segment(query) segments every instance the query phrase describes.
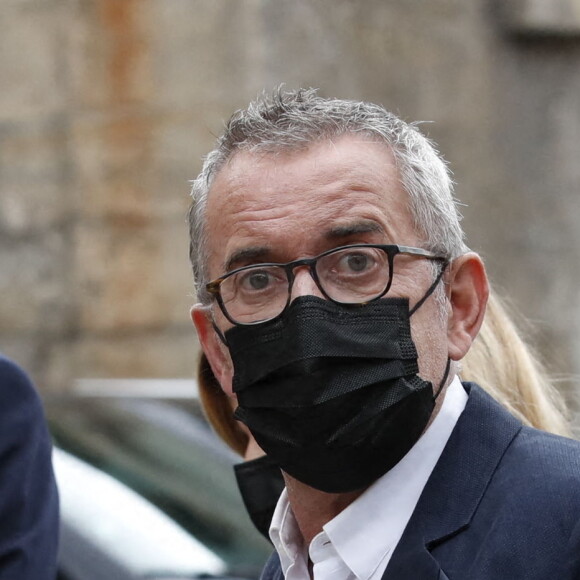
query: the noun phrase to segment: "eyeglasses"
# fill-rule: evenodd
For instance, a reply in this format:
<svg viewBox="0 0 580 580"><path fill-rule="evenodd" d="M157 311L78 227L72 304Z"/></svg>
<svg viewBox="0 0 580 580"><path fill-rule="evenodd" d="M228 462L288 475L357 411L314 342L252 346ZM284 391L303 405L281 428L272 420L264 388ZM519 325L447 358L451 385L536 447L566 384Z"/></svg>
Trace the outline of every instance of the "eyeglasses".
<svg viewBox="0 0 580 580"><path fill-rule="evenodd" d="M332 249L312 258L300 259L286 263L263 263L238 268L207 284L206 289L217 301L222 312L229 321L237 325L249 325L270 320L281 315L290 303L292 286L295 278L294 270L299 267L308 267L311 276L323 295L332 302L346 305L363 304L380 298L389 292L393 279L395 255L404 254L446 263L447 258L419 248L397 245L353 244Z"/></svg>

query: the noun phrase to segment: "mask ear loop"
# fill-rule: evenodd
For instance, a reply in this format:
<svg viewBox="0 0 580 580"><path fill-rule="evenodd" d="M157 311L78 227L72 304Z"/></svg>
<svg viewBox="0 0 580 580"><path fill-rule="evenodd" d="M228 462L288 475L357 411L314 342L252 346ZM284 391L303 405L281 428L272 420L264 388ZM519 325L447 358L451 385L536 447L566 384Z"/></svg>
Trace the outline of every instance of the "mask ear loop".
<svg viewBox="0 0 580 580"><path fill-rule="evenodd" d="M422 306L424 302L428 299L435 290L437 286L441 280L446 269L449 263L445 262L442 267L440 272L437 276L434 281L428 289L425 294L409 312L409 316L412 316L416 310Z"/></svg>
<svg viewBox="0 0 580 580"><path fill-rule="evenodd" d="M228 348L228 344L226 340L225 336L222 332L218 327L212 317L212 326L218 337L223 344Z"/></svg>
<svg viewBox="0 0 580 580"><path fill-rule="evenodd" d="M428 289L425 294L418 302L409 312L409 317L421 306L431 295L435 290L437 286L441 280L449 262L445 262L441 270L437 276L434 281ZM436 392L434 396L434 400L436 400L440 394L446 382L449 375L451 362L450 357L447 360L445 371L442 379Z"/></svg>

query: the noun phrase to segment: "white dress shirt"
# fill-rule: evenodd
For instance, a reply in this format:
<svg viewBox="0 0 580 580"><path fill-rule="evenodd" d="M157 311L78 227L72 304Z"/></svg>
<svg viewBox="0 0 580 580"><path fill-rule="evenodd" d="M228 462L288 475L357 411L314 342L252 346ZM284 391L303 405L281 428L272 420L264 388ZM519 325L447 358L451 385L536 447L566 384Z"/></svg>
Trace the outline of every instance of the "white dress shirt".
<svg viewBox="0 0 580 580"><path fill-rule="evenodd" d="M305 580L309 578L308 559L313 563L313 580L380 580L412 514L429 477L441 455L454 427L467 402L467 395L457 376L448 387L441 408L432 423L417 442L401 461L374 483L357 499L333 519L323 526L323 531L313 538L307 550L303 544L302 537L284 490L277 504L270 529L270 536L280 557L281 566L286 580Z"/></svg>

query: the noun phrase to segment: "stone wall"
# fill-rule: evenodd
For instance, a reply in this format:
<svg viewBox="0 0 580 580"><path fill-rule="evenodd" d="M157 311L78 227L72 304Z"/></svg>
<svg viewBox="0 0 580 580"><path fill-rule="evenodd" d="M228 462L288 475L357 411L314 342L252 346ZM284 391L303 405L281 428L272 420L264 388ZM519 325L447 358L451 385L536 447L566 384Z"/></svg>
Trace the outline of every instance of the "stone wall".
<svg viewBox="0 0 580 580"><path fill-rule="evenodd" d="M1 0L0 19L0 348L26 366L44 389L62 390L78 377L186 377L194 374L197 346L188 316L192 289L188 264L185 220L188 188L224 119L263 89L280 84L320 87L322 94L381 102L409 120L433 121L422 128L439 143L454 170L459 197L465 202L465 224L471 246L483 253L494 281L533 322L538 345L557 374L580 374L580 292L580 194L580 49L579 0L431 0L133 0Z"/></svg>

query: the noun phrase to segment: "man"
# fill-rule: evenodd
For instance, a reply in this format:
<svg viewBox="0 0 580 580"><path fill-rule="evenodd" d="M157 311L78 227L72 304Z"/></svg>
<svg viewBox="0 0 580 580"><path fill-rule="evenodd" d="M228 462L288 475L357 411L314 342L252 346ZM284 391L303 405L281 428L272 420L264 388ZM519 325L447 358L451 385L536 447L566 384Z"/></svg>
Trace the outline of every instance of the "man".
<svg viewBox="0 0 580 580"><path fill-rule="evenodd" d="M264 569L263 578L318 579L580 578L580 450L577 443L524 428L475 385L460 384L459 365L479 331L489 291L483 261L465 246L447 168L432 145L419 131L376 105L319 98L314 90L299 91L263 97L233 116L195 183L190 217L191 255L200 303L192 308L192 318L211 368L224 391L237 400L236 417L248 426L261 448L280 466L286 483L269 530L276 552Z"/></svg>
<svg viewBox="0 0 580 580"><path fill-rule="evenodd" d="M1 462L0 485L0 580L53 580L56 575L56 564L59 526L58 517L58 498L51 460L51 441L48 433L40 400L31 382L21 369L5 357L0 354L0 408L2 416L0 423L0 454Z"/></svg>

